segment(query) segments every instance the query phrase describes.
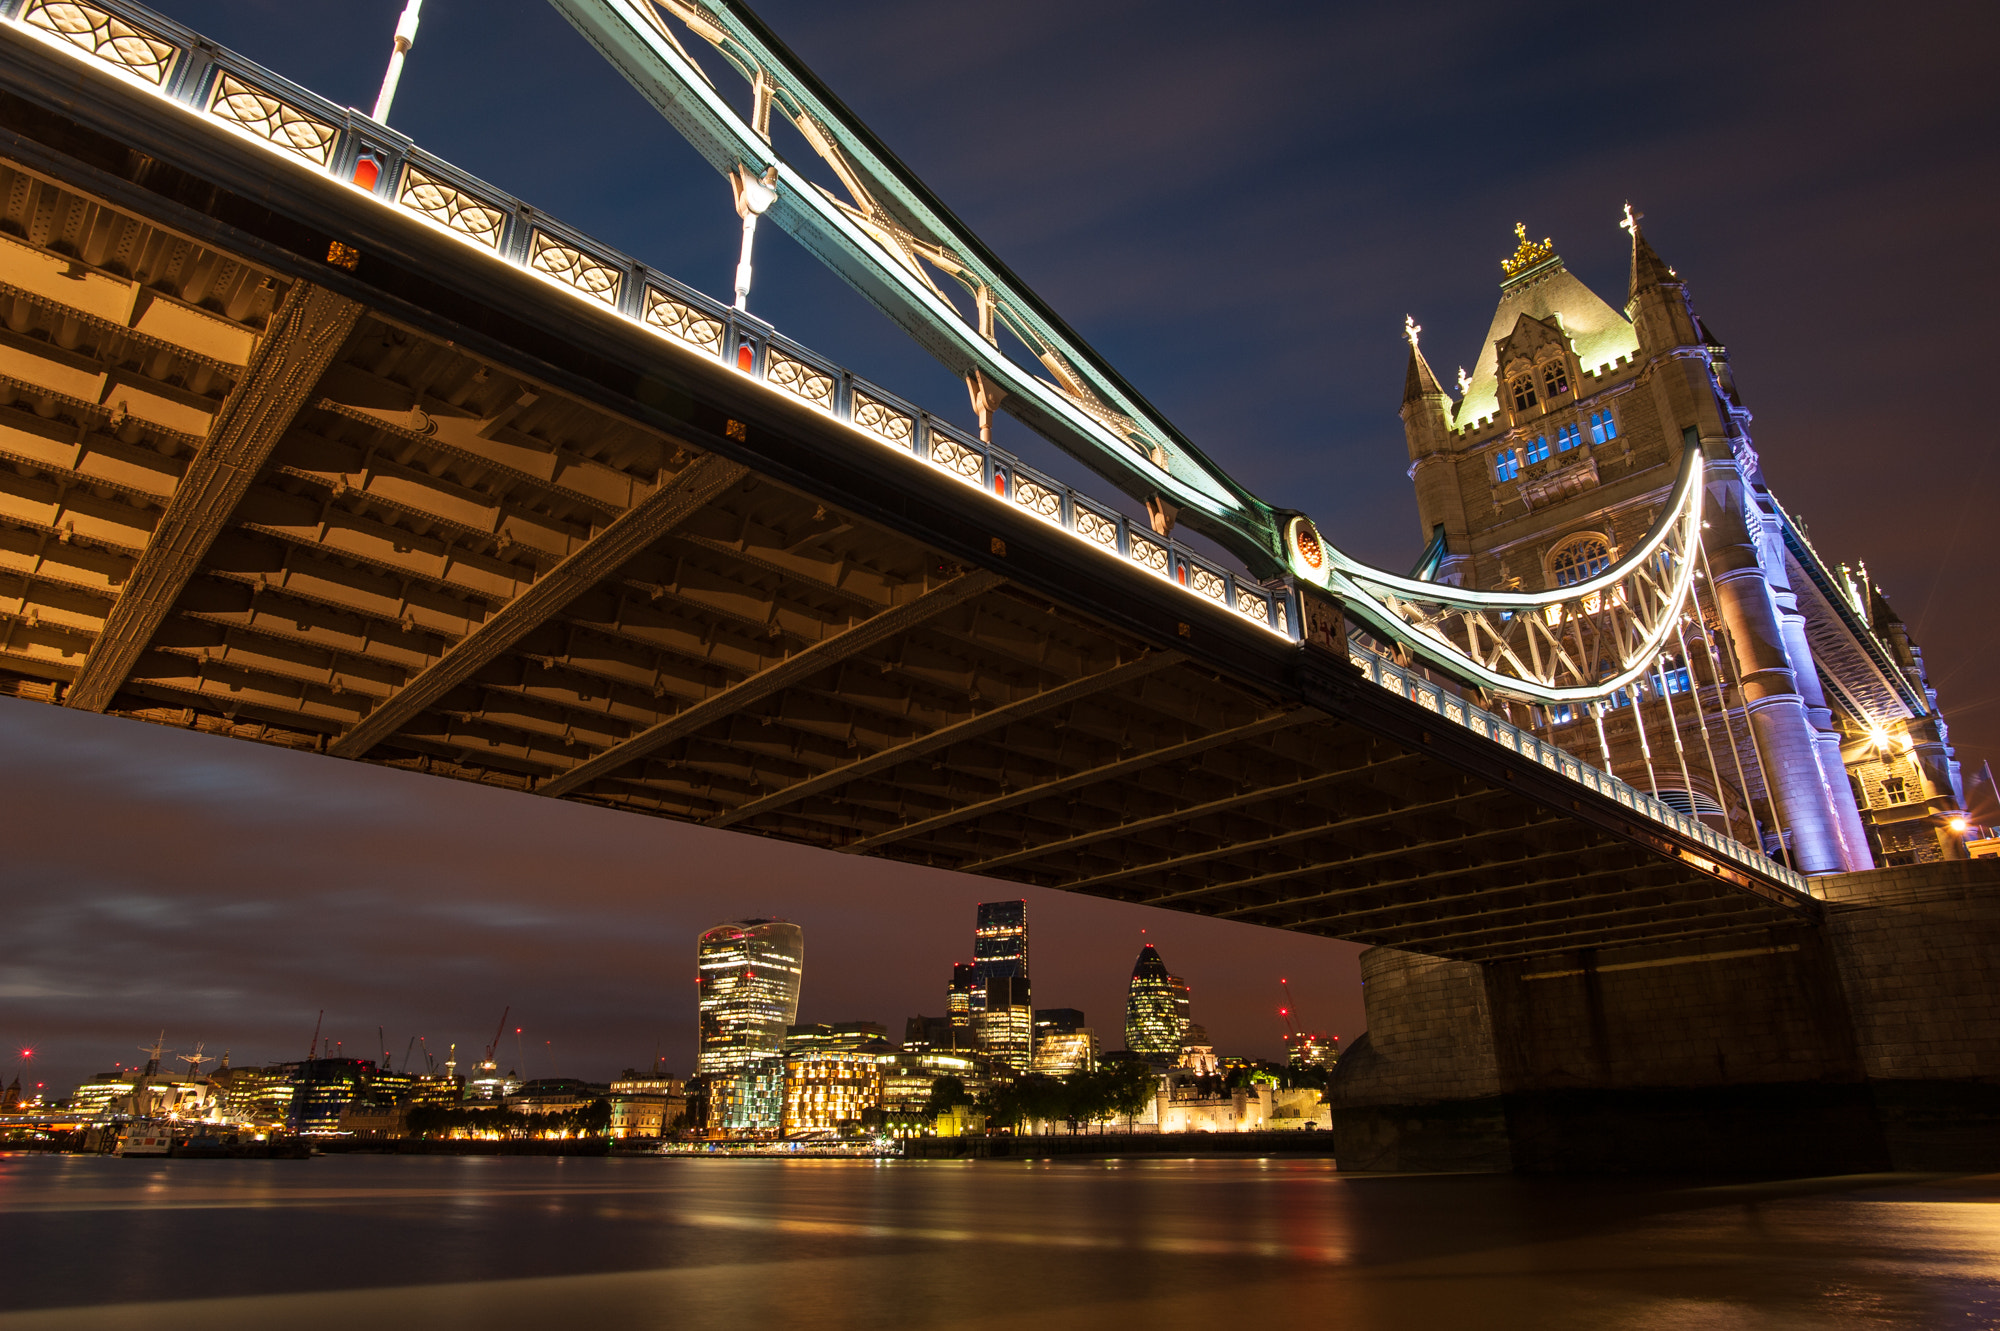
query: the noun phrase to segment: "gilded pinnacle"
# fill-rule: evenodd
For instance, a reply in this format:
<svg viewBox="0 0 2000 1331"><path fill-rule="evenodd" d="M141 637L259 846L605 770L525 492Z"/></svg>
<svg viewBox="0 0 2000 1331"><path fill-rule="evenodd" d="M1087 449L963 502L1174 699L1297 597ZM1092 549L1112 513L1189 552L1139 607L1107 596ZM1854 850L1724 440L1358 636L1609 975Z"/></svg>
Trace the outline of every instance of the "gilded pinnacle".
<svg viewBox="0 0 2000 1331"><path fill-rule="evenodd" d="M1518 240L1517 249L1512 256L1501 261L1504 275L1511 278L1553 257L1555 253L1552 239L1546 238L1538 243L1530 240L1524 223L1517 222L1514 229Z"/></svg>

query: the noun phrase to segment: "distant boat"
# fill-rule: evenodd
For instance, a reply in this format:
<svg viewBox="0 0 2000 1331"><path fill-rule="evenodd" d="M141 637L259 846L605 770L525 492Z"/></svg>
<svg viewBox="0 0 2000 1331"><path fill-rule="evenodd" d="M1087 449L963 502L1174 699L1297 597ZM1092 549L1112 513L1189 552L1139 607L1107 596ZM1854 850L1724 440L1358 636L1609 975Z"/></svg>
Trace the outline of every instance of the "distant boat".
<svg viewBox="0 0 2000 1331"><path fill-rule="evenodd" d="M144 1120L134 1120L123 1125L113 1154L120 1156L169 1156L173 1143L171 1128L168 1124Z"/></svg>

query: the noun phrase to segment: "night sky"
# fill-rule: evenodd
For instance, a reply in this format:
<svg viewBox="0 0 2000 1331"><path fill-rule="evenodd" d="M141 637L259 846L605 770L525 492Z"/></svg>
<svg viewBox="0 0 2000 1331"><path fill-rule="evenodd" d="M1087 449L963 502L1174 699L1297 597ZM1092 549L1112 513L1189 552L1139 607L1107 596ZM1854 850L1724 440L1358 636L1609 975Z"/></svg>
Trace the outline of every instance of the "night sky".
<svg viewBox="0 0 2000 1331"><path fill-rule="evenodd" d="M1827 560L1866 561L1922 644L1966 768L2000 755L1994 576L1993 219L2000 211L1992 4L1406 5L762 0L762 17L984 240L1212 457L1270 501L1310 512L1336 544L1386 567L1407 568L1421 545L1398 416L1407 312L1442 380L1475 361L1516 220L1553 239L1574 273L1620 305L1628 253L1618 211L1628 198L1730 352L1769 480ZM474 1059L511 1004L501 1061L527 1074L602 1077L660 1055L682 1075L693 1062L693 937L728 916L779 913L806 928L805 1020L902 1019L941 1011L951 962L968 957L975 902L1015 892L975 880L6 700L0 703L0 805L9 828L0 879L0 1041L37 1047L33 1080L65 1092L154 1033L254 1062L303 1056L318 1012L345 1053L372 1056L379 1024L398 1060L413 1034ZM427 148L605 241L726 299L738 230L727 188L550 7L527 0L429 0L392 122ZM1143 930L1194 988L1195 1010L1222 1051L1278 1055L1277 978L1289 976L1308 1022L1351 1038L1363 1025L1353 946L1046 892L1029 893L1036 1002L1083 1008L1110 1049L1122 1044L1123 986ZM170 16L333 99L370 106L401 0L165 0ZM962 385L774 228L763 231L752 308L790 335L914 400L971 424ZM998 440L1103 497L1112 489L1003 418Z"/></svg>

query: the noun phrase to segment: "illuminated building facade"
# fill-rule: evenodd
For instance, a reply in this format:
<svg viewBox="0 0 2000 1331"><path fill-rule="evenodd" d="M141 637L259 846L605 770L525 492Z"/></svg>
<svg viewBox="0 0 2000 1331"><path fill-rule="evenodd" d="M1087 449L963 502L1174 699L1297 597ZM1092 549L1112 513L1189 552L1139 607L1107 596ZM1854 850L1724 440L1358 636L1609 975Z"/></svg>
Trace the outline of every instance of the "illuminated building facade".
<svg viewBox="0 0 2000 1331"><path fill-rule="evenodd" d="M779 920L753 919L719 925L704 932L698 943L698 1073L709 1081L709 1129L728 1134L777 1133L783 1124L785 1036L796 1020L803 966L803 933L798 925Z"/></svg>
<svg viewBox="0 0 2000 1331"><path fill-rule="evenodd" d="M970 993L970 1017L978 1042L994 1057L1019 1071L1028 1071L1033 1060L1033 1022L1028 931L1025 900L982 902L977 907L972 983ZM955 971L954 990L959 982Z"/></svg>
<svg viewBox="0 0 2000 1331"><path fill-rule="evenodd" d="M673 1130L688 1108L685 1082L666 1075L657 1067L644 1075L630 1068L608 1085L610 1119L607 1131L613 1137L658 1138Z"/></svg>
<svg viewBox="0 0 2000 1331"><path fill-rule="evenodd" d="M955 963L953 969L953 976L947 999L947 1015L952 1026L966 1032L969 1041L973 1025L972 1006L972 993L977 984L977 966L973 963Z"/></svg>
<svg viewBox="0 0 2000 1331"><path fill-rule="evenodd" d="M878 1054L822 1048L811 1048L785 1057L783 1131L786 1136L805 1136L855 1132L861 1129L867 1113L881 1105L883 1080L881 1058Z"/></svg>
<svg viewBox="0 0 2000 1331"><path fill-rule="evenodd" d="M1543 591L1590 579L1635 548L1667 505L1689 449L1701 452L1706 483L1693 613L1643 679L1601 708L1510 704L1511 719L1722 832L1788 855L1795 868L1814 874L1963 856L1967 825L1962 777L1919 650L1864 567L1827 563L1768 486L1724 345L1693 309L1685 281L1657 255L1628 208L1631 264L1623 308L1614 308L1567 271L1551 241L1535 242L1518 226L1519 248L1504 262L1499 305L1470 373L1459 370L1456 396L1442 388L1419 349L1414 321L1401 410L1425 551L1416 576L1477 589Z"/></svg>
<svg viewBox="0 0 2000 1331"><path fill-rule="evenodd" d="M1333 1067L1339 1059L1338 1037L1319 1032L1295 1032L1284 1036L1288 1066L1295 1068Z"/></svg>
<svg viewBox="0 0 2000 1331"><path fill-rule="evenodd" d="M374 1100L372 1084L377 1068L372 1060L337 1058L308 1059L288 1067L292 1091L289 1106L289 1130L302 1135L334 1135L342 1132L341 1113L352 1103L372 1104Z"/></svg>
<svg viewBox="0 0 2000 1331"><path fill-rule="evenodd" d="M1181 1047L1188 1008L1188 993L1186 985L1170 974L1155 948L1148 943L1141 951L1134 965L1129 987L1126 1021L1126 1047L1131 1052L1152 1059L1177 1060Z"/></svg>
<svg viewBox="0 0 2000 1331"><path fill-rule="evenodd" d="M1074 1072L1096 1070L1100 1054L1096 1033L1084 1023L1084 1015L1079 1009L1039 1009L1035 1014L1035 1040L1033 1070L1041 1074L1059 1076Z"/></svg>
<svg viewBox="0 0 2000 1331"><path fill-rule="evenodd" d="M983 992L985 1005L978 1015L978 1033L981 1046L993 1058L1018 1072L1031 1071L1034 1054L1034 1016L1027 979L1008 976L994 976L987 979Z"/></svg>

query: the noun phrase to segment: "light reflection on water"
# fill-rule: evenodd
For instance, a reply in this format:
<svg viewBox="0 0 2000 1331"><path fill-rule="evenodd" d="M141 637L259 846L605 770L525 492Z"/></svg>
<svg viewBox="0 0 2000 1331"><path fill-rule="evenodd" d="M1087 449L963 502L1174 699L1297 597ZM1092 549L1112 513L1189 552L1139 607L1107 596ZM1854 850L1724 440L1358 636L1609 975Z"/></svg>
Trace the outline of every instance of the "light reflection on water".
<svg viewBox="0 0 2000 1331"><path fill-rule="evenodd" d="M1323 1160L970 1162L325 1157L308 1161L161 1161L0 1155L0 1331L31 1327L427 1326L950 1327L1229 1326L1275 1318L1355 1328L1565 1328L1970 1327L2000 1325L2000 1179L1892 1176L1705 1186L1679 1182L1341 1175Z"/></svg>

